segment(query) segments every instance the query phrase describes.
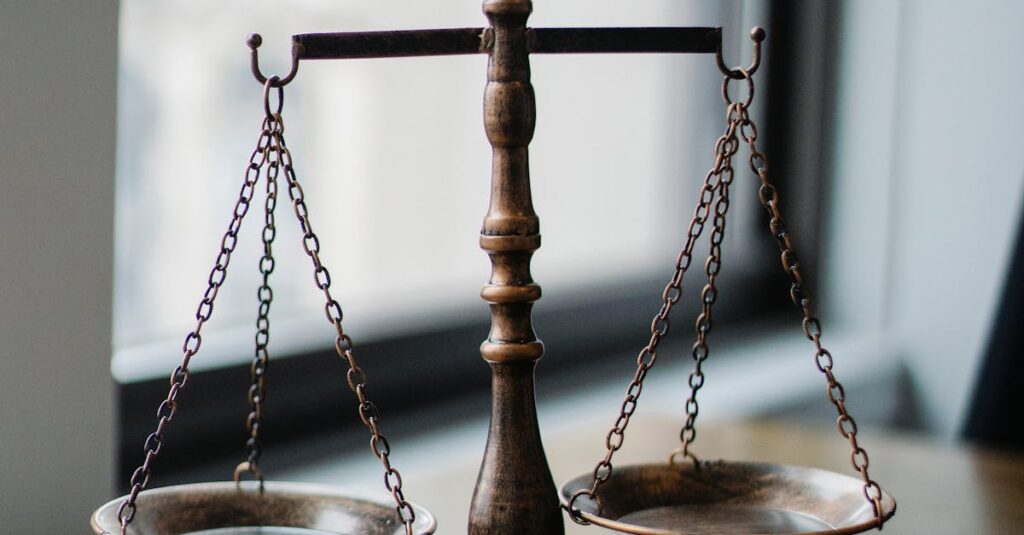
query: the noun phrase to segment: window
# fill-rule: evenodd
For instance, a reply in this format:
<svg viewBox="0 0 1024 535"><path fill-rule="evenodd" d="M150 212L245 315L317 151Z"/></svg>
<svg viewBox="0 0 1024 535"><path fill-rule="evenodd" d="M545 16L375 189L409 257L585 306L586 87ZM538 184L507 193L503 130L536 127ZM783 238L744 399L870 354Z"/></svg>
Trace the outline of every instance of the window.
<svg viewBox="0 0 1024 535"><path fill-rule="evenodd" d="M487 378L476 351L490 318L477 293L488 277L489 262L476 241L488 198L490 154L480 115L486 56L453 57L302 63L297 79L285 89L286 134L350 333L370 361L365 366L376 391L436 396L464 369ZM166 376L180 359L181 338L189 329L263 115L259 87L250 74L244 36L254 30L264 30L263 71L284 73L290 33L486 25L477 8L408 1L396 5L308 2L282 15L273 2L198 3L123 1L113 375L122 383L125 462L130 465L166 385ZM532 187L544 243L534 259L534 276L545 292L535 311L538 334L550 347L544 366L555 370L619 345L639 346L690 219L698 185L711 161L711 146L723 128L718 73L707 56L612 56L532 57L539 120L531 150ZM336 362L321 356L333 340L290 209L279 205L271 331L272 368L286 378L272 396L297 429L343 381ZM222 412L241 421L257 304L259 207L254 201L193 369L207 373L189 389L187 407L203 406L202 415L188 415L181 432L212 442L223 431ZM655 0L622 12L616 2L579 2L538 4L532 26L693 25L745 26L738 6L703 8ZM769 265L751 252L770 246L751 230L760 222L753 181L737 181L726 245L727 283L737 289L720 305L736 316L757 310L761 298L743 298L743 289L763 280ZM743 43L744 31L726 37ZM595 334L579 341L580 330ZM322 374L337 374L327 385Z"/></svg>

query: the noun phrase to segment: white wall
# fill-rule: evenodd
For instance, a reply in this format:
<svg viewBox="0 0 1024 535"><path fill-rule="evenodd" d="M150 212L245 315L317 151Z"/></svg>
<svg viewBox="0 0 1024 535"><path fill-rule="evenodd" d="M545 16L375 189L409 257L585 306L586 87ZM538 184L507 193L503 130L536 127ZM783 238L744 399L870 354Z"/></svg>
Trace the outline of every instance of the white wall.
<svg viewBox="0 0 1024 535"><path fill-rule="evenodd" d="M1007 268L1007 261L1024 194L1024 129L1024 101L1017 97L1024 86L1024 70L1018 68L1024 37L1019 27L1024 17L1024 4L1008 0L962 1L872 1L844 2L844 30L837 97L834 202L831 217L829 290L832 313L867 336L877 336L905 362L921 398L927 427L949 438L957 434L962 426Z"/></svg>
<svg viewBox="0 0 1024 535"><path fill-rule="evenodd" d="M86 533L89 512L112 496L113 391L110 373L112 240L118 2L51 1L0 2L0 253L0 523L5 533Z"/></svg>

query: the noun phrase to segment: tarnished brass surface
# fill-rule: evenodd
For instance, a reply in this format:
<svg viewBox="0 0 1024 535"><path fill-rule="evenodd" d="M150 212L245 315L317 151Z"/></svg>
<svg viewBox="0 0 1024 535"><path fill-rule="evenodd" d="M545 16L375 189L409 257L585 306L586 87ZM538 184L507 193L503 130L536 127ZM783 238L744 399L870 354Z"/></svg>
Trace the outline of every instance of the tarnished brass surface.
<svg viewBox="0 0 1024 535"><path fill-rule="evenodd" d="M344 535L400 535L406 531L388 495L378 496L335 487L298 483L267 482L262 496L255 483L247 483L238 488L234 482L216 482L163 487L142 492L137 499L138 513L128 530L128 534L170 535L245 527L303 528L314 532ZM124 497L108 502L94 513L90 523L96 534L117 533L120 529L117 511ZM412 530L419 535L431 535L437 527L433 516L423 508L413 505L416 518ZM226 534L232 531L213 531Z"/></svg>
<svg viewBox="0 0 1024 535"><path fill-rule="evenodd" d="M692 463L631 465L618 468L599 492L600 506L592 500L577 500L576 504L585 520L597 525L628 533L648 535L698 535L726 533L745 534L853 534L873 529L878 524L872 507L864 498L862 481L824 470L784 465L718 461L703 461L698 470ZM588 473L565 484L560 492L564 504L574 493L589 486L593 476ZM895 513L895 500L884 492L881 501L885 519Z"/></svg>
<svg viewBox="0 0 1024 535"><path fill-rule="evenodd" d="M541 287L534 282L530 272L531 255L540 247L539 221L532 204L527 148L533 136L536 114L533 88L531 84L526 21L533 7L529 0L484 0L483 10L491 24L487 82L484 93L484 130L492 147L491 202L482 226L480 244L490 257L492 270L490 279L480 294L490 307L492 320L490 333L481 346L481 353L492 369L492 412L487 444L471 503L468 526L470 535L562 535L564 528L556 488L546 460L536 416L534 388L534 366L545 350L533 329L531 314L533 304L541 295Z"/></svg>
<svg viewBox="0 0 1024 535"><path fill-rule="evenodd" d="M445 29L297 34L292 37L295 60L407 57L488 53L493 40L490 28L453 28ZM530 53L713 53L721 48L721 27L647 27L643 28L550 28L528 29ZM262 38L253 38L253 43L262 43ZM259 73L258 63L253 74Z"/></svg>

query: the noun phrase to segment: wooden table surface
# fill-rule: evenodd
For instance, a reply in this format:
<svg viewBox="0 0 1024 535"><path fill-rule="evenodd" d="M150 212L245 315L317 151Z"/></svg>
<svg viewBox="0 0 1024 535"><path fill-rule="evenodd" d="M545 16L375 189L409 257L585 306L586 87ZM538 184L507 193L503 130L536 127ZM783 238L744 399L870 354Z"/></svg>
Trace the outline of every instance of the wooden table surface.
<svg viewBox="0 0 1024 535"><path fill-rule="evenodd" d="M1000 453L970 447L941 444L929 439L861 430L862 445L869 452L871 476L898 500L897 514L885 527L884 533L907 534L1024 534L1024 455ZM851 474L848 445L829 424L813 430L787 423L757 421L712 422L700 428L696 449L701 458L757 461L809 466ZM470 499L462 489L472 489L478 469L478 459L468 459L462 464L408 479L407 487L436 490L416 493L416 501L431 510L439 520L439 534L464 532ZM558 485L591 469L603 453L603 431L588 423L544 435L548 458ZM630 426L624 448L617 454L616 465L661 461L676 444L679 423L659 417L635 420ZM609 533L602 528L578 526L566 519L566 534Z"/></svg>

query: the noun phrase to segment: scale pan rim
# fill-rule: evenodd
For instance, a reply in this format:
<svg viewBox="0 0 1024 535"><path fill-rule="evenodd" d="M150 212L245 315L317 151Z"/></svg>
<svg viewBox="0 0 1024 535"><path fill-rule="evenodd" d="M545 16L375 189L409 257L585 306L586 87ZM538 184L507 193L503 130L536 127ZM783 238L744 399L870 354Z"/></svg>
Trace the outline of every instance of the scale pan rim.
<svg viewBox="0 0 1024 535"><path fill-rule="evenodd" d="M387 512L396 517L394 535L405 534L404 530L398 521L395 505L390 495L331 485L292 482L266 481L263 497L275 500L282 515L305 516L305 520L283 517L281 524L259 523L263 527L289 527L323 531L329 533L350 533L339 529L352 530L351 525L330 526L330 519L349 513L350 517L360 515L357 506L386 518ZM138 514L128 532L164 535L165 531L156 531L152 525L139 525L140 521L181 511L192 503L190 511L192 515L215 502L240 504L251 501L254 495L258 496L258 484L253 481L243 482L239 490L233 481L195 483L155 488L141 492L138 499ZM127 496L122 496L99 507L90 518L91 527L96 534L119 534L120 526L117 520L117 510ZM413 531L418 535L432 535L437 527L436 519L427 509L410 502L416 517L413 523ZM244 527L253 525L225 525L221 521L207 526L197 525L188 531L199 531L230 527ZM289 513L286 502L302 504L302 511Z"/></svg>
<svg viewBox="0 0 1024 535"><path fill-rule="evenodd" d="M599 492L605 510L601 511L585 498L576 501L584 520L592 524L621 532L639 535L697 535L721 532L730 528L716 529L711 523L716 513L722 515L735 514L771 515L778 524L770 529L756 529L748 533L773 533L795 535L834 535L860 533L876 528L877 522L873 509L864 497L862 480L823 469L779 464L725 461L701 461L699 471L690 463L673 464L665 463L639 464L618 466ZM678 506L693 506L709 513L707 524L700 526L667 525L663 519L671 520L671 514L659 515L655 510L668 512ZM559 493L563 507L567 508L573 494L590 486L594 475L588 472L565 483ZM884 521L889 520L895 513L896 503L893 497L883 490L881 499ZM809 520L822 526L808 529L788 521L792 517ZM700 497L685 496L679 491L683 478L689 478L687 491ZM784 522L798 526L794 529L779 528Z"/></svg>

